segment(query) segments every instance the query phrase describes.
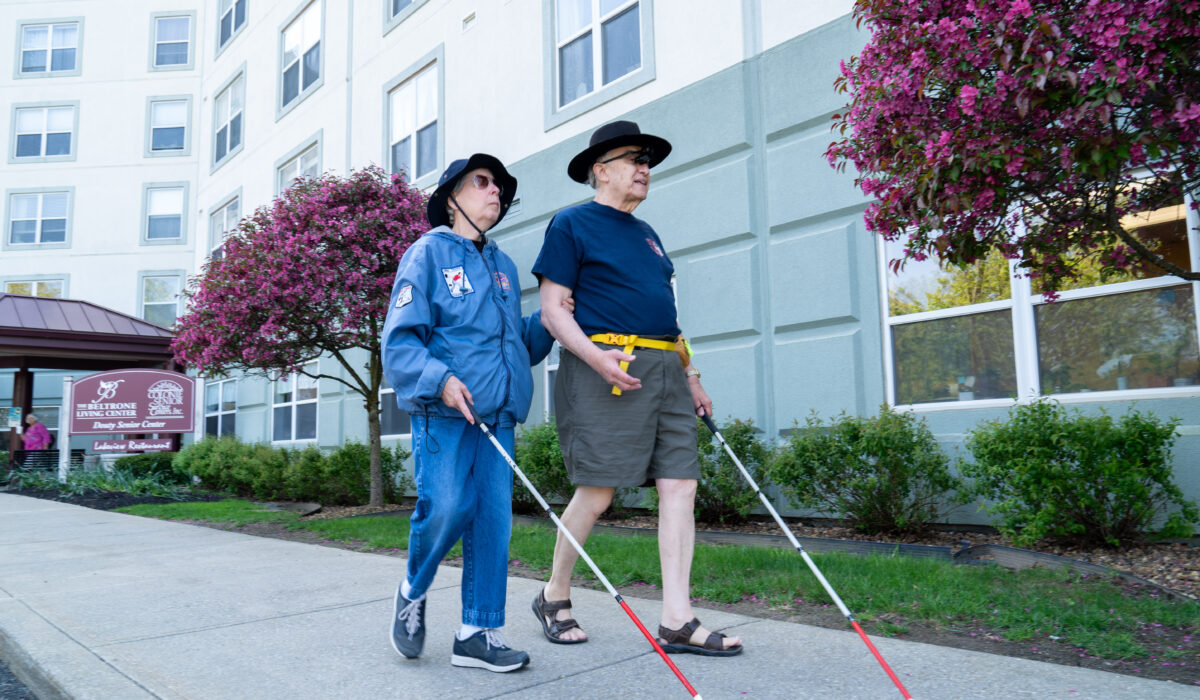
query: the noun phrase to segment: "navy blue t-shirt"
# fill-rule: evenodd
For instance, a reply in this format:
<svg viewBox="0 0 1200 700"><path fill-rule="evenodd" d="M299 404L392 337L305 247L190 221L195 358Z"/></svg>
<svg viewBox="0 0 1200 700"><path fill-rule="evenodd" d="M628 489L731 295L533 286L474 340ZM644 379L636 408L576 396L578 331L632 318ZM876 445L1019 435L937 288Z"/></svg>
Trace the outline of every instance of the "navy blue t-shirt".
<svg viewBox="0 0 1200 700"><path fill-rule="evenodd" d="M575 302L574 318L586 335L609 332L650 336L679 336L674 296L670 283L674 269L659 238L650 226L632 215L594 201L563 209L548 223L543 246L532 270L540 281L543 277L573 290Z"/></svg>

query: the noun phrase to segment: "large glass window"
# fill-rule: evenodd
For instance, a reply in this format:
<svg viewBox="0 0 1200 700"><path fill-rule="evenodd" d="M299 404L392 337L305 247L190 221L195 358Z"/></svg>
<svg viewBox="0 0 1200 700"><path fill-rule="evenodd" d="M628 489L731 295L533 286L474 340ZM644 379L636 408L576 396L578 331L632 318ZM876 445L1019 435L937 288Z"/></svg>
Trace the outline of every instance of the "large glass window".
<svg viewBox="0 0 1200 700"><path fill-rule="evenodd" d="M214 259L220 259L223 255L223 246L225 240L231 232L235 230L240 219L240 197L235 196L213 211L210 216L209 239L210 256Z"/></svg>
<svg viewBox="0 0 1200 700"><path fill-rule="evenodd" d="M48 158L58 156L70 156L73 152L73 134L75 122L75 107L71 105L57 105L16 108L14 124L15 132L15 158Z"/></svg>
<svg viewBox="0 0 1200 700"><path fill-rule="evenodd" d="M157 154L179 153L187 150L187 130L189 103L186 99L173 100L155 100L150 103L151 134L150 139L150 152Z"/></svg>
<svg viewBox="0 0 1200 700"><path fill-rule="evenodd" d="M146 275L142 277L142 318L164 328L171 328L178 316L179 298L182 287L182 279L180 275L172 274L170 275Z"/></svg>
<svg viewBox="0 0 1200 700"><path fill-rule="evenodd" d="M320 173L320 162L319 144L314 143L295 156L289 159L277 168L277 191L282 192L287 189L298 179L302 177L316 178Z"/></svg>
<svg viewBox="0 0 1200 700"><path fill-rule="evenodd" d="M191 16L186 16L155 17L155 29L153 66L156 68L186 66L190 63L190 50Z"/></svg>
<svg viewBox="0 0 1200 700"><path fill-rule="evenodd" d="M404 174L412 181L436 171L438 164L438 135L439 99L438 66L433 63L399 85L389 94L390 123L390 150L391 172Z"/></svg>
<svg viewBox="0 0 1200 700"><path fill-rule="evenodd" d="M381 436L394 437L407 436L411 434L411 419L409 414L397 407L394 391L389 388L381 391L380 396L381 417Z"/></svg>
<svg viewBox="0 0 1200 700"><path fill-rule="evenodd" d="M38 193L17 193L10 195L9 244L15 245L34 244L65 243L68 223L69 192L40 192Z"/></svg>
<svg viewBox="0 0 1200 700"><path fill-rule="evenodd" d="M240 75L217 95L215 102L214 164L218 164L240 149L242 141L244 94L244 77Z"/></svg>
<svg viewBox="0 0 1200 700"><path fill-rule="evenodd" d="M298 372L281 377L274 382L273 399L273 417L272 440L277 441L310 440L316 437L317 418L318 380L308 375L318 373L318 363L314 361L304 365L303 370L309 374Z"/></svg>
<svg viewBox="0 0 1200 700"><path fill-rule="evenodd" d="M72 21L59 23L35 24L26 24L21 27L21 56L20 75L47 75L57 73L72 73L78 70L78 52L80 32L80 23Z"/></svg>
<svg viewBox="0 0 1200 700"><path fill-rule="evenodd" d="M567 105L618 79L639 69L642 65L640 3L636 0L556 0L555 9L557 80L557 99L559 107Z"/></svg>
<svg viewBox="0 0 1200 700"><path fill-rule="evenodd" d="M942 269L934 260L909 261L898 271L887 268L886 350L891 357L891 398L897 405L1128 390L1170 390L1200 384L1200 352L1196 284L1183 282L1148 265L1114 272L1092 257L1078 260L1079 278L1065 285L1055 302L1046 300L1038 283L1015 273L1008 261L995 252L970 267ZM1180 204L1126 218L1125 227L1163 257L1188 270L1199 243L1196 231L1189 231L1187 206ZM884 262L901 257L901 242L883 243Z"/></svg>
<svg viewBox="0 0 1200 700"><path fill-rule="evenodd" d="M218 7L218 49L223 48L245 24L247 15L247 0L219 0Z"/></svg>
<svg viewBox="0 0 1200 700"><path fill-rule="evenodd" d="M5 282L5 293L48 298L63 298L66 280L60 279L41 279L39 280L11 280Z"/></svg>
<svg viewBox="0 0 1200 700"><path fill-rule="evenodd" d="M216 437L231 436L236 435L237 383L235 379L205 381L205 434Z"/></svg>
<svg viewBox="0 0 1200 700"><path fill-rule="evenodd" d="M177 241L182 239L185 202L185 189L182 185L170 187L151 187L146 190L146 220L145 225L146 239L152 241Z"/></svg>
<svg viewBox="0 0 1200 700"><path fill-rule="evenodd" d="M317 1L312 3L283 30L281 66L282 66L280 107L284 107L290 104L319 80L321 73L321 3Z"/></svg>

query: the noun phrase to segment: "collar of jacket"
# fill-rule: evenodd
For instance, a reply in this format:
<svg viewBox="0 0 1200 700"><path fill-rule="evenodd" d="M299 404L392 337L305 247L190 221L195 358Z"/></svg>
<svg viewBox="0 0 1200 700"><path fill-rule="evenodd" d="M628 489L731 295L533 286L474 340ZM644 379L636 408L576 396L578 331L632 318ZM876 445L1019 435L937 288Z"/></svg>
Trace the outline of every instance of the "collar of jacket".
<svg viewBox="0 0 1200 700"><path fill-rule="evenodd" d="M436 234L440 237L452 239L460 245L475 250L474 242L453 232L453 230L446 226L439 226L427 232L426 235ZM494 244L493 238L484 236L487 238L484 248L486 249Z"/></svg>

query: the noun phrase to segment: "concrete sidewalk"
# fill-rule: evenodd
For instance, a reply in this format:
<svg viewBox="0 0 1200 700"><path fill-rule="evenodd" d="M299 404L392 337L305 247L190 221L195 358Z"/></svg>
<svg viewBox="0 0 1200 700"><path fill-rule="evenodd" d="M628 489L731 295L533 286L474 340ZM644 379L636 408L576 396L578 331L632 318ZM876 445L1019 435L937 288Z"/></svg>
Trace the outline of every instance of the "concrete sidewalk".
<svg viewBox="0 0 1200 700"><path fill-rule="evenodd" d="M451 637L459 618L459 569L443 567L428 596L429 633L423 658L405 661L393 651L386 637L393 593L403 570L402 559L264 538L101 511L0 493L0 656L42 698L380 698L687 698L686 691L606 592L574 590L575 612L593 638L584 646L552 645L544 640L528 606L542 584L521 578L509 579L507 639L516 648L531 651L531 667L504 675L449 665ZM702 610L705 625L743 636L748 650L736 658L671 657L704 698L897 698L901 696L854 632L837 631ZM1198 688L891 639L873 640L915 698L1200 698ZM658 623L658 602L626 599L640 618L653 629Z"/></svg>

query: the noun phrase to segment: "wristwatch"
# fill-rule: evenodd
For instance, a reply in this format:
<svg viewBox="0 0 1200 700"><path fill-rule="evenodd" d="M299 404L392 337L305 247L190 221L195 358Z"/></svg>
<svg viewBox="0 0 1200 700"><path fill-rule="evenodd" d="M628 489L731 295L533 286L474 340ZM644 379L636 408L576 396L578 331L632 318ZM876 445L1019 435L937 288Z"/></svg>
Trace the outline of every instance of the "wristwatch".
<svg viewBox="0 0 1200 700"><path fill-rule="evenodd" d="M700 371L694 367L690 367L692 368L687 369L685 373L686 377L690 377L695 376L698 380L701 376Z"/></svg>

